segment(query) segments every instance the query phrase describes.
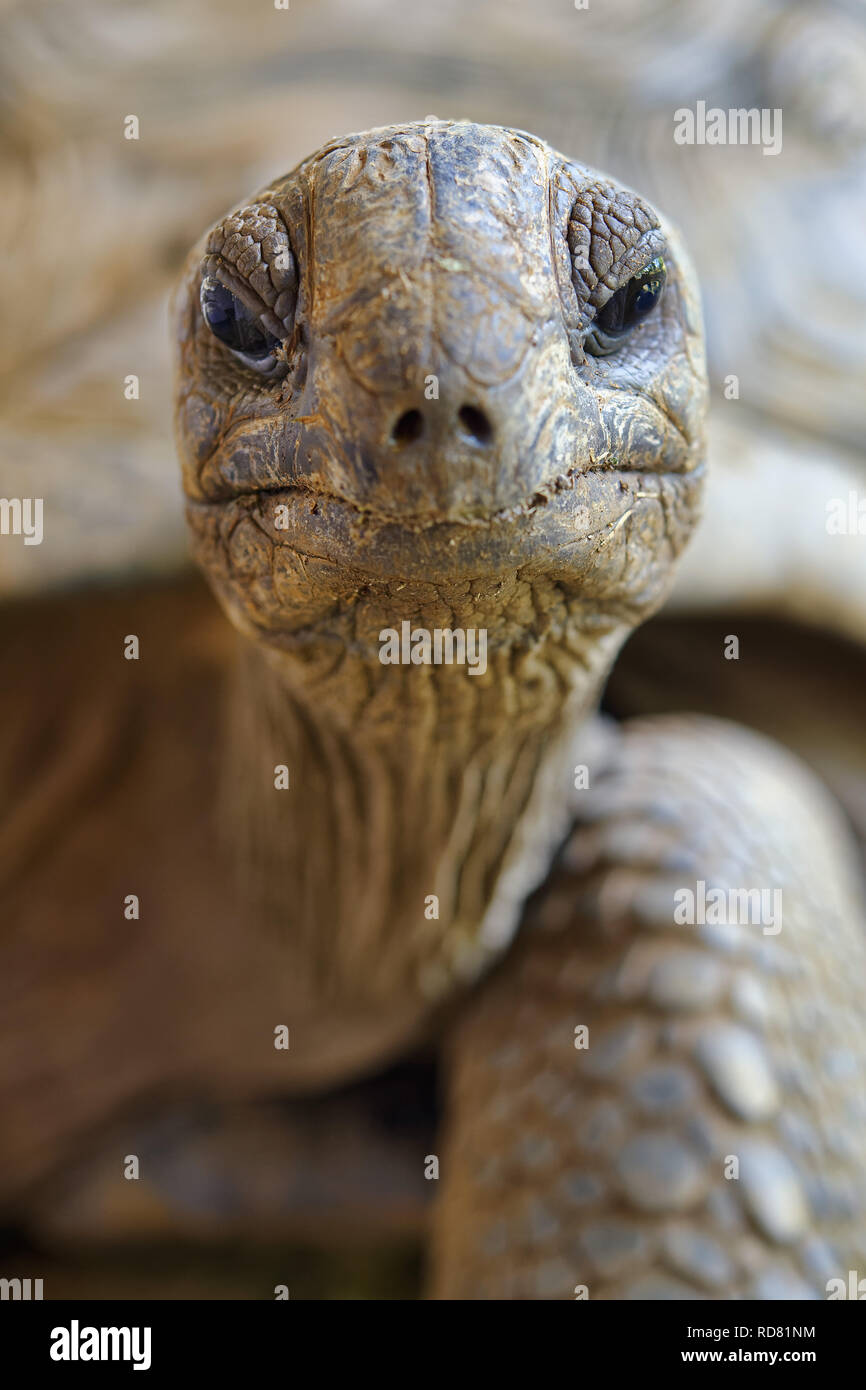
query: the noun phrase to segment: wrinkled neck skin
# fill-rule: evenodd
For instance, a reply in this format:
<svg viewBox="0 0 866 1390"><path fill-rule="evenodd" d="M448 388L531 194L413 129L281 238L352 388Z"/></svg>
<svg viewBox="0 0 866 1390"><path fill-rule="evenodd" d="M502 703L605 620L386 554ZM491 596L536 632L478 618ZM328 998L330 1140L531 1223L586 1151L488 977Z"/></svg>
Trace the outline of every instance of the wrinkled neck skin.
<svg viewBox="0 0 866 1390"><path fill-rule="evenodd" d="M638 195L520 132L433 119L344 137L324 147L211 230L191 254L176 301L178 360L176 427L194 553L245 643L235 703L227 824L251 912L286 939L287 974L306 971L342 1002L443 1001L480 974L509 945L529 893L544 880L574 812L574 765L582 761L580 739L613 658L627 633L659 607L698 514L706 382L699 302L693 272L675 233ZM381 631L486 632L486 667L381 663ZM211 324L201 301L207 285L274 350L259 373L219 316ZM633 307L649 266L665 266L665 293L626 326L607 307ZM289 789L274 787L279 766L288 768Z"/></svg>
<svg viewBox="0 0 866 1390"><path fill-rule="evenodd" d="M377 642L362 637L356 649L335 653L329 642L306 644L303 655L243 638L232 712L231 748L226 789L233 847L245 894L271 928L284 935L317 991L363 1004L412 993L433 1005L446 999L483 972L509 945L527 897L545 876L572 820L575 763L592 761L586 726L628 624L565 603L557 585L540 583L531 590L539 635L496 641L492 611L486 672L471 675L467 665L382 665ZM418 612L409 593L388 626L484 628L484 607ZM381 611L371 604L356 626L372 639L381 625ZM275 767L288 768L289 789L275 788Z"/></svg>

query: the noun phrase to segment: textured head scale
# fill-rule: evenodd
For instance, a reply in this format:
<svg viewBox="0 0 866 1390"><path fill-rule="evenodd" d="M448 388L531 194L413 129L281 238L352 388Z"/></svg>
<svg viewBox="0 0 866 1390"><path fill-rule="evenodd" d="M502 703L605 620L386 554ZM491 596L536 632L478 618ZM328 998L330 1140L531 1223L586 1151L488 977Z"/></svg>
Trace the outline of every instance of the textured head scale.
<svg viewBox="0 0 866 1390"><path fill-rule="evenodd" d="M522 586L559 594L558 630L605 618L622 632L658 605L696 516L706 391L701 324L692 271L674 233L640 197L521 132L463 122L431 121L385 128L331 142L217 226L191 256L179 298L177 432L196 550L235 623L286 652L340 642L362 657L372 655L382 619L422 618L436 607L464 625L486 623L500 646L526 640L528 616L512 601ZM660 264L668 279L659 303L628 332L603 330L647 266ZM203 313L202 282L246 324L262 353L253 360L213 333Z"/></svg>

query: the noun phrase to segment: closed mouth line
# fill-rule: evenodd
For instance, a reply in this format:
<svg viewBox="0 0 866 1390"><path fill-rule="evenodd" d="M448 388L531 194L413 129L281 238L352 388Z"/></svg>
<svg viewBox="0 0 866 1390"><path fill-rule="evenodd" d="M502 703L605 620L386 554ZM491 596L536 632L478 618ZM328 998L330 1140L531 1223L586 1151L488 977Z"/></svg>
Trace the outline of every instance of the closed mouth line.
<svg viewBox="0 0 866 1390"><path fill-rule="evenodd" d="M481 527L512 518L519 514L531 515L563 493L573 491L578 480L586 476L613 473L651 474L655 471L646 467L625 467L612 458L579 471L572 469L538 485L528 498L492 512L476 516L458 515L437 515L429 512L396 514L382 511L365 503L323 489L306 486L296 479L263 487L252 486L229 492L224 496L208 498L187 498L191 505L207 507L226 504L247 497L252 498L293 494L315 503L321 501L349 509L359 515L380 523L428 528L441 525ZM672 476L680 476L678 469ZM668 476L665 472L654 476Z"/></svg>

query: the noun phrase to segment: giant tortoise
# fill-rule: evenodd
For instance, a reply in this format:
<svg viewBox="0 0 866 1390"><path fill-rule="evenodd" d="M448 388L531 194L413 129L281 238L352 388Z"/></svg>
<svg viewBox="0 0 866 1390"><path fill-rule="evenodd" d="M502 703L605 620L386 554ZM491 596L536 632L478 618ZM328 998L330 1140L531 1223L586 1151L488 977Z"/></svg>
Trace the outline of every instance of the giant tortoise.
<svg viewBox="0 0 866 1390"><path fill-rule="evenodd" d="M48 691L56 661L74 649L78 669L7 756L11 786L25 788L10 829L13 920L22 923L7 949L16 1125L5 1141L8 1191L25 1192L90 1124L165 1082L238 1095L326 1088L428 1040L445 1047L447 1126L434 1237L434 1290L445 1295L643 1297L813 1295L859 1259L857 1156L863 1115L852 1078L863 1037L857 1007L860 920L847 829L826 794L783 752L733 726L705 720L590 721L589 716L622 638L661 603L698 510L703 379L699 325L685 252L644 200L520 134L433 121L336 142L220 222L194 256L180 301L180 437L194 546L243 637L236 654L224 622L198 591L167 591L11 616L8 651L28 652L35 618L46 640L29 673ZM806 367L781 337L757 357L760 419L715 416L730 475L704 506L709 543L685 553L679 608L740 597L862 637L861 553L818 545L811 521L828 488L813 468L808 392L784 403L801 436L766 433L779 393L773 363ZM841 767L831 702L823 719L786 718L798 692L772 681L758 720L723 655L726 631L680 622L639 632L610 683L607 706L626 716L644 707L719 709L774 727L826 774L856 822L863 784ZM378 661L379 633L419 628L486 632L487 671ZM699 882L712 889L782 891L782 923L675 922L673 895ZM104 922L142 884L142 931L106 955ZM61 947L47 983L32 963L41 932L62 943L65 902L93 928ZM645 323L592 323L623 312L635 280L655 262ZM107 666L104 654L119 632L139 632L144 660ZM843 458L857 423L841 409L820 448ZM533 202L555 187L547 250ZM417 175L422 146L430 153L430 203ZM606 237L616 238L629 272L605 258ZM710 305L727 329L742 305ZM289 1051L272 1048L274 1026L291 1031ZM631 266L636 245L659 252Z"/></svg>
<svg viewBox="0 0 866 1390"><path fill-rule="evenodd" d="M223 775L224 826L208 853L237 863L246 969L269 973L275 1020L292 1023L284 1084L322 1084L434 1031L449 1055L441 1189L434 1224L433 1290L445 1297L687 1297L699 1292L758 1298L814 1296L866 1254L859 1136L866 1112L857 1077L864 1052L862 911L853 838L827 792L781 748L723 720L671 716L597 727L592 712L623 639L661 604L700 507L706 386L697 286L678 236L643 198L519 131L431 119L334 141L218 223L193 253L177 304L177 432L194 550L242 640ZM206 929L227 894L222 874L199 910Z"/></svg>

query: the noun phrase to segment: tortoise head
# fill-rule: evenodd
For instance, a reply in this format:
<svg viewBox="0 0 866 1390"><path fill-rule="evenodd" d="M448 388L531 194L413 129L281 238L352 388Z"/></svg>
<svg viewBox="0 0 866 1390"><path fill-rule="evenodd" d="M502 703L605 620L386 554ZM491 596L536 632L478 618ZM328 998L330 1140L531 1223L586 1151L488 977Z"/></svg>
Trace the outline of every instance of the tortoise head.
<svg viewBox="0 0 866 1390"><path fill-rule="evenodd" d="M509 129L433 119L335 140L220 222L192 252L177 299L177 435L195 550L234 622L266 645L307 661L338 647L372 659L383 624L446 617L452 625L487 626L493 644L506 650L553 632L566 643L602 629L622 635L661 602L698 510L706 388L702 330L693 273L675 234L643 199L608 178L562 157L534 137Z"/></svg>

